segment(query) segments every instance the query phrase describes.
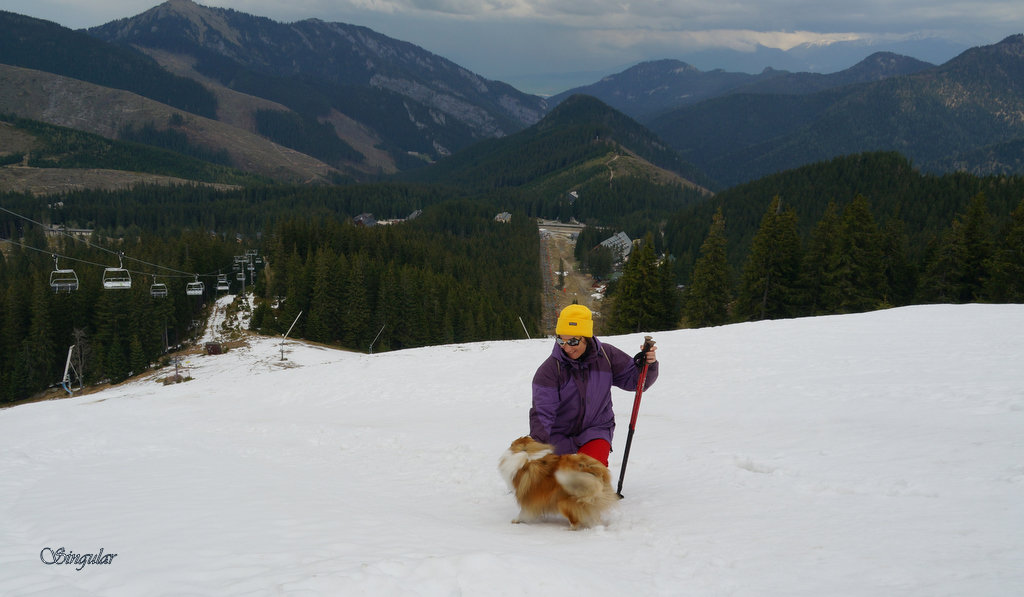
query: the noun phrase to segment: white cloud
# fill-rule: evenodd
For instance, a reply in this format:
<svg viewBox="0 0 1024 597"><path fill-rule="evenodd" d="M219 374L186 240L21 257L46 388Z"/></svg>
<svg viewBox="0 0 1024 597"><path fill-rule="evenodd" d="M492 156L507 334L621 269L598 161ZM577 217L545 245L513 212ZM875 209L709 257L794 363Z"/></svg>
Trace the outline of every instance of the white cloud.
<svg viewBox="0 0 1024 597"><path fill-rule="evenodd" d="M1024 32L1024 13L1018 0L994 0L990 2L941 0L694 0L292 0L285 4L276 0L198 0L203 5L229 8L287 23L311 18L362 25L394 38L414 43L484 76L503 80L522 75L567 73L592 78L619 71L641 61L684 56L707 50L731 50L751 52L761 46L785 51L801 44L826 44L855 40L876 44L926 37L942 39L963 47L994 43L1013 33ZM162 0L7 0L6 10L55 21L71 28L89 27L143 13Z"/></svg>
<svg viewBox="0 0 1024 597"><path fill-rule="evenodd" d="M974 29L1024 32L1024 13L1018 0L971 1L949 0L863 0L859 2L810 0L392 0L293 0L285 4L272 0L200 0L201 4L224 7L288 22L314 17L326 20L358 23L385 17L473 22L540 23L564 28L609 31L635 29L638 35L662 35L657 32L674 32L694 40L701 35L715 39L721 31L762 31L773 47L782 47L809 31L825 35L851 31L901 33L928 30L966 33ZM156 0L8 0L6 10L51 19L71 27L91 26L118 18L136 15L160 3Z"/></svg>
<svg viewBox="0 0 1024 597"><path fill-rule="evenodd" d="M854 33L819 33L807 31L757 31L745 29L724 29L692 31L618 29L591 32L594 37L600 38L602 42L620 49L642 46L658 45L675 48L679 51L685 51L710 48L722 48L740 51L753 51L758 46L787 50L803 44L816 44L825 45L842 41L853 41L867 38L866 34Z"/></svg>

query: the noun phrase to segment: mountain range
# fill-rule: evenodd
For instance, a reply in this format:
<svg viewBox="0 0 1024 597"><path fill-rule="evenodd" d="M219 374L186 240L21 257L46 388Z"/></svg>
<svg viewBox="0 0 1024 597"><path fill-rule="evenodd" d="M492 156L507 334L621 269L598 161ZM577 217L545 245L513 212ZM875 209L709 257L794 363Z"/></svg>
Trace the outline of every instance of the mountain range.
<svg viewBox="0 0 1024 597"><path fill-rule="evenodd" d="M899 151L925 172L945 172L953 162L961 169L978 175L1020 173L1018 147L1024 133L1024 36L1018 33L997 44L971 49L942 65L888 78L804 93L779 94L733 93L660 114L645 123L670 145L725 187L802 165L866 151Z"/></svg>
<svg viewBox="0 0 1024 597"><path fill-rule="evenodd" d="M758 74L702 70L674 59L643 63L589 85L546 98L523 93L502 82L488 80L422 48L358 26L312 19L286 24L228 9L203 7L189 0L170 0L139 15L83 31L0 11L0 113L54 124L111 138L189 147L192 155L219 155L225 165L272 179L295 182L359 181L419 170L470 176L457 165L482 161L473 152L494 153L493 141L514 135L550 135L550 127L536 126L571 95L589 94L648 129L654 145L662 147L659 166L710 188L721 189L773 173L846 154L880 150L900 152L925 171L963 170L978 174L1022 172L1020 149L1024 134L1024 34L969 50L940 66L890 53L874 53L850 69L828 74L766 70ZM0 157L32 149L33 143L8 144L0 134ZM616 134L619 145L640 157L644 147L630 145L637 135ZM597 114L588 103L582 113Z"/></svg>
<svg viewBox="0 0 1024 597"><path fill-rule="evenodd" d="M590 85L574 88L550 97L550 103L555 104L576 93L591 95L640 121L649 121L652 117L685 106L726 95L740 93L768 95L797 95L918 72L934 65L911 58L878 51L847 70L829 74L803 72L795 73L768 68L756 75L739 72L729 72L719 69L705 72L687 63L669 59L642 63Z"/></svg>

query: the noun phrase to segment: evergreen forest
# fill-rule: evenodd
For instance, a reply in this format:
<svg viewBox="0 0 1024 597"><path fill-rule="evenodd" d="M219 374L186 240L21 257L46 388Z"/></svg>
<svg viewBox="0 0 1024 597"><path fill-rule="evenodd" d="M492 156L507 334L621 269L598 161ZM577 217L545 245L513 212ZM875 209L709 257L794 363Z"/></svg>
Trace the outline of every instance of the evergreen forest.
<svg viewBox="0 0 1024 597"><path fill-rule="evenodd" d="M60 197L41 198L20 194L0 194L0 351L0 403L25 399L61 381L69 345L80 347L82 362L76 368L86 383L119 382L160 362L168 352L197 339L222 274L229 278L231 292L241 291L233 266L240 255L258 254L260 263L250 274L257 305L251 319L254 330L281 335L296 321L290 335L361 351L379 351L453 342L519 338L538 333L540 306L539 241L535 222L516 212L508 223L494 222L495 210L487 202L460 200L435 187L384 184L355 187L267 187L225 192L206 187L145 187L119 192L83 191ZM122 267L132 273L131 289L105 289L104 269ZM53 291L51 273L73 269L78 282L76 290ZM365 227L353 223L353 216L373 210L379 218L399 218L396 224ZM186 284L204 282L201 296L186 295ZM75 230L92 230L88 239L74 237ZM166 287L166 296L154 296L154 284ZM52 232L55 223L72 232Z"/></svg>
<svg viewBox="0 0 1024 597"><path fill-rule="evenodd" d="M143 186L117 191L81 190L57 196L0 193L0 403L26 399L60 382L69 345L82 348L78 369L87 383L116 383L156 365L197 338L223 274L233 292L241 291L234 267L240 254L260 256L246 282L256 298L250 326L265 334L283 334L358 351L383 351L435 344L518 338L542 334L540 246L535 217L586 221L576 246L578 260L597 276L611 278L604 334L650 331L764 319L855 312L922 302L1024 302L1024 178L1003 176L923 175L898 154L878 153L845 157L768 177L704 198L681 186L639 178L585 179L574 194L538 187L472 188L423 183L388 183L306 186L266 185L226 188L199 185ZM620 230L640 240L619 272L613 272L614 254L594 247ZM134 278L129 290L107 290L101 278L105 268L124 266ZM78 290L55 292L49 276L63 268L77 271ZM369 213L390 225L360 226L355 216ZM204 281L201 295L186 294L186 286ZM513 214L506 224L494 220L499 211ZM154 284L167 286L167 296L154 296Z"/></svg>
<svg viewBox="0 0 1024 597"><path fill-rule="evenodd" d="M680 259L686 269L682 325L696 327L742 321L870 311L874 309L923 303L1024 302L1024 178L999 176L981 178L963 174L925 176L912 171L910 164L895 154L864 154L804 168L731 189L686 215L678 214L668 224L666 246L691 259Z"/></svg>

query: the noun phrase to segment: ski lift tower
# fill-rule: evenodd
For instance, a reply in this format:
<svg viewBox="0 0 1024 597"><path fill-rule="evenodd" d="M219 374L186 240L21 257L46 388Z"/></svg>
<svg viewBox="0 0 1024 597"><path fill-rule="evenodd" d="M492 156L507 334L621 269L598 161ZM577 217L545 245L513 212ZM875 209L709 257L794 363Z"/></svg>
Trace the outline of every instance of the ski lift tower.
<svg viewBox="0 0 1024 597"><path fill-rule="evenodd" d="M72 396L75 389L74 386L77 381L77 389L81 390L83 386L82 382L81 373L75 367L73 361L73 357L76 345L71 345L68 351L64 373L61 383L62 388Z"/></svg>
<svg viewBox="0 0 1024 597"><path fill-rule="evenodd" d="M303 312L301 310L283 337L280 344L281 356L282 361L286 360L284 348L285 342L288 336L301 316Z"/></svg>

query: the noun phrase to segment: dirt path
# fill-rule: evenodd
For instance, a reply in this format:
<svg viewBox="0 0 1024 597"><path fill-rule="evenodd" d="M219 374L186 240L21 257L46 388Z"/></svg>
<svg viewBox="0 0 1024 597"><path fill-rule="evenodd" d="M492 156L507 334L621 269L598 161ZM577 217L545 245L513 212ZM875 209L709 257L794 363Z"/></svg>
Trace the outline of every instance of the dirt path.
<svg viewBox="0 0 1024 597"><path fill-rule="evenodd" d="M558 313L566 306L575 302L588 307L595 313L595 319L600 317L602 300L594 295L593 280L590 275L579 271L574 255L575 241L574 233L579 228L540 224L541 244L541 263L544 286L542 323L546 334L553 334ZM564 287L559 286L559 269L564 264L565 270Z"/></svg>

